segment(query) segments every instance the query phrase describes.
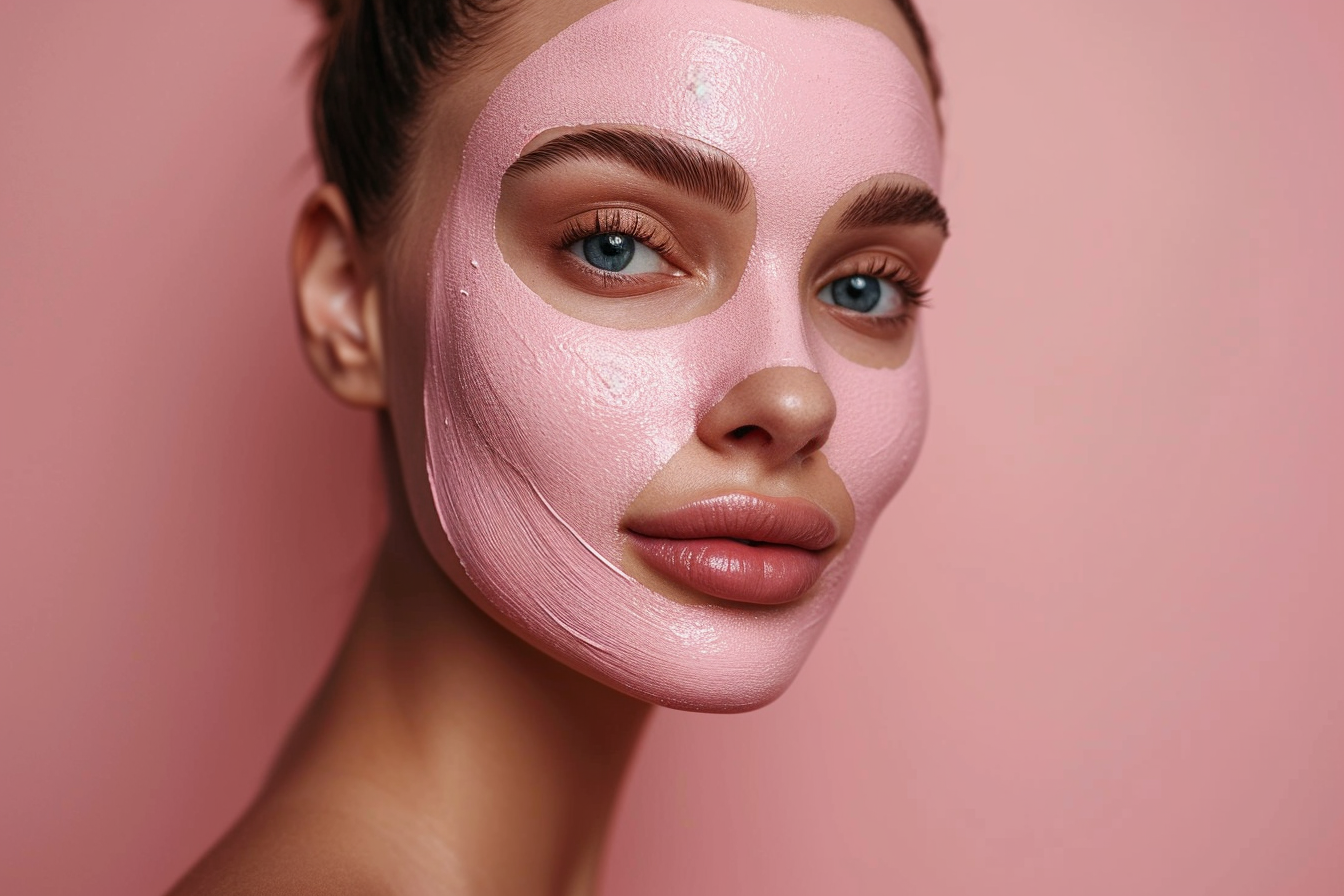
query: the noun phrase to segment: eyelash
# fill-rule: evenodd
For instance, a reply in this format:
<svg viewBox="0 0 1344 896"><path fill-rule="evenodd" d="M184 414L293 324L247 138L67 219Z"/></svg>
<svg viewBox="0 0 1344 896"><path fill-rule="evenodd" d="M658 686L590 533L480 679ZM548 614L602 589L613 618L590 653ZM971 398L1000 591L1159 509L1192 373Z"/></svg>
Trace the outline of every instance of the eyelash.
<svg viewBox="0 0 1344 896"><path fill-rule="evenodd" d="M831 277L823 288L847 276L866 276L890 281L901 295L902 309L896 316L876 317L849 312L862 320L865 325L887 331L902 331L914 321L918 309L929 308L928 291L922 279L905 265L888 256L868 259L854 269Z"/></svg>
<svg viewBox="0 0 1344 896"><path fill-rule="evenodd" d="M567 255L569 247L590 237L608 233L618 233L627 235L651 249L666 261L672 249L672 243L666 234L654 228L645 216L626 209L614 208L601 208L593 211L591 218L573 220L567 224L556 242L555 249ZM598 278L605 284L626 283L639 279L641 275L626 275L597 268L585 264L580 266L587 274Z"/></svg>

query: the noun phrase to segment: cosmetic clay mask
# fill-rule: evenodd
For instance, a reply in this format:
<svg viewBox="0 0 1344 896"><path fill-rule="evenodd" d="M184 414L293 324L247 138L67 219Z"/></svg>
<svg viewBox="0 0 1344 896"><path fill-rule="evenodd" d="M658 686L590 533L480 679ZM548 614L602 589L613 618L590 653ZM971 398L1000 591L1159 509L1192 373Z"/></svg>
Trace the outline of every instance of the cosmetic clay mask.
<svg viewBox="0 0 1344 896"><path fill-rule="evenodd" d="M878 175L899 172L938 189L939 142L927 91L910 62L884 35L843 19L799 16L730 0L616 0L577 22L534 52L504 78L469 133L460 178L437 236L429 308L425 397L429 475L440 521L487 611L534 645L589 675L646 700L686 709L729 711L756 707L778 696L794 678L849 578L876 516L905 480L919 451L926 412L926 374L918 341L902 367L868 367L845 358L818 334L799 296L800 265L822 215L855 187ZM508 264L495 238L502 176L529 143L549 129L634 126L698 141L725 152L748 173L755 193L756 233L738 288L723 304L691 320L653 329L620 329L583 322L558 310L530 289ZM736 385L759 370L800 367L820 375L836 398L836 417L822 454L850 492L857 520L852 539L805 598L775 606L672 599L637 582L623 570L621 518L635 497L696 433L697 422Z"/></svg>

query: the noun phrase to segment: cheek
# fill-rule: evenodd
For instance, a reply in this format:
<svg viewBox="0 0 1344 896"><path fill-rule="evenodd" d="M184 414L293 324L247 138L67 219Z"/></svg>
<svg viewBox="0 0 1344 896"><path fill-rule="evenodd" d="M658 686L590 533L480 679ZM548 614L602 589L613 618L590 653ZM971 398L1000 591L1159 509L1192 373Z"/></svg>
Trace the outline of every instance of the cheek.
<svg viewBox="0 0 1344 896"><path fill-rule="evenodd" d="M563 316L522 285L497 256L477 270L438 317L436 356L445 362L432 379L448 382L448 389L430 390L426 400L441 412L441 427L453 426L464 439L476 441L544 497L549 506L592 547L611 560L616 556L616 525L627 503L692 434L701 390L676 349L675 338L658 340L626 331L604 331Z"/></svg>
<svg viewBox="0 0 1344 896"><path fill-rule="evenodd" d="M911 474L923 442L928 416L928 382L922 340L917 330L909 358L900 368L870 368L855 363L828 349L821 359L821 371L836 397L837 415L825 452L832 466L844 482L855 505L858 538L864 538L881 511Z"/></svg>

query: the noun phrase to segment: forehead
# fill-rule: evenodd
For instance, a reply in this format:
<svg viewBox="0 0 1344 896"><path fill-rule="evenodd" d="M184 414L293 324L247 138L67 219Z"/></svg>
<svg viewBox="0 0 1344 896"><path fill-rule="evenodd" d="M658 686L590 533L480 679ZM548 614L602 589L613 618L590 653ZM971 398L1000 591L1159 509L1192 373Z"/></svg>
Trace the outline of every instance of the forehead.
<svg viewBox="0 0 1344 896"><path fill-rule="evenodd" d="M673 4L662 0L519 0L498 18L468 59L432 92L408 173L403 211L388 246L391 273L422 270L449 198L462 173L470 131L479 152L487 126L519 115L514 131L493 147L504 155L488 161L499 175L533 136L551 127L594 123L654 125L648 97L682 91L680 112L686 113L691 95L700 100L698 115L672 115L676 103L664 102L660 119L667 130L685 128L735 155L779 141L781 152L797 152L826 170L829 155L839 147L879 147L884 139L924 154L908 171L938 189L940 142L923 65L910 30L892 0L693 0ZM768 29L754 28L757 38L748 40L738 27L751 12L766 15L793 38L788 46L769 46ZM751 90L773 84L776 92L767 95L794 113L754 120L764 107ZM710 135L711 105L705 101L711 59L729 66L713 73L719 127ZM877 110L886 110L886 121L901 120L895 138L874 127ZM644 63L655 50L661 54L663 78L656 81ZM886 156L871 170L905 170ZM754 62L733 82L731 63ZM704 73L697 86L689 67L677 68L679 58ZM722 100L733 97L744 99L734 114ZM526 81L540 92L518 90Z"/></svg>
<svg viewBox="0 0 1344 896"><path fill-rule="evenodd" d="M604 124L638 125L678 133L728 152L753 176L759 190L772 178L792 174L791 191L818 185L833 194L877 173L898 172L916 177L936 188L940 164L936 122L924 83L904 53L884 34L845 18L804 16L731 0L683 0L674 7L661 0L615 0L573 24L536 49L504 76L480 113L467 141L466 158L495 175L501 174L531 139L549 128Z"/></svg>
<svg viewBox="0 0 1344 896"><path fill-rule="evenodd" d="M538 47L569 26L615 0L510 0L484 14L484 30L477 29L485 39L477 42L481 50L464 59L464 73L475 82L474 89L489 92L503 75ZM806 17L835 17L846 18L882 33L898 47L919 73L929 93L933 93L926 60L909 22L895 0L721 0L725 2L740 2Z"/></svg>

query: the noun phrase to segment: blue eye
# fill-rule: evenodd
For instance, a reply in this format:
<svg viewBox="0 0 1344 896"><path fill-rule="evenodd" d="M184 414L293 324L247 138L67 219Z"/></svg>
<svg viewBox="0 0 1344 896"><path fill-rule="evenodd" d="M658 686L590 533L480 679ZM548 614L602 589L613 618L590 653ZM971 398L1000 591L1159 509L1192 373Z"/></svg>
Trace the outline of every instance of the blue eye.
<svg viewBox="0 0 1344 896"><path fill-rule="evenodd" d="M895 288L885 279L867 275L855 275L838 279L822 288L818 296L822 301L848 310L867 314L884 305L890 305L896 294ZM882 307L881 311L887 312L891 309Z"/></svg>
<svg viewBox="0 0 1344 896"><path fill-rule="evenodd" d="M603 272L635 275L665 272L667 268L660 255L633 233L614 231L604 231L591 234L569 245L568 250L595 268Z"/></svg>
<svg viewBox="0 0 1344 896"><path fill-rule="evenodd" d="M628 267L635 254L637 243L630 235L619 233L600 233L588 237L581 242L584 259L594 266L607 271L618 272Z"/></svg>

